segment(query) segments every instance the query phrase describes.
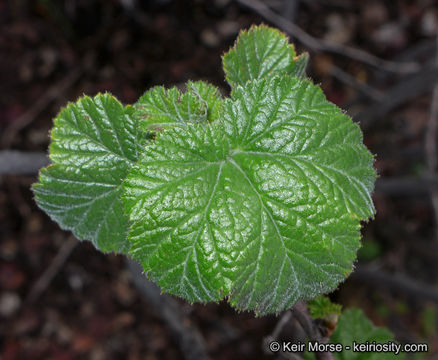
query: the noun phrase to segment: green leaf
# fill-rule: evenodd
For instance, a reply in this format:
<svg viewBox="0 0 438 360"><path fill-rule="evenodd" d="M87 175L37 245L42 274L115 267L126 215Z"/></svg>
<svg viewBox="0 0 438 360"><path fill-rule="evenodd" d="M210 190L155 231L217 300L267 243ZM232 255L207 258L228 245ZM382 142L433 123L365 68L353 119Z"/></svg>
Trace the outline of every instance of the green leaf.
<svg viewBox="0 0 438 360"><path fill-rule="evenodd" d="M121 184L129 169L137 160L138 147L141 139L132 116L133 111L132 107L125 107L109 94L100 94L93 98L85 96L62 110L55 120L55 126L51 133L50 157L53 164L41 170L39 183L33 186L36 203L44 210L64 229L71 230L79 239L92 241L95 246L104 252L126 250L126 233L129 225L128 218L124 213L121 201Z"/></svg>
<svg viewBox="0 0 438 360"><path fill-rule="evenodd" d="M238 85L245 85L246 81L267 77L271 77L280 74L284 74L295 75L294 71L295 67L295 51L293 45L288 43L288 37L276 29L262 25L252 27L247 31L241 31L237 40L233 48L223 56L223 67L226 75L226 79L233 89ZM298 76L302 75L302 66L305 61L305 57L301 57L299 73Z"/></svg>
<svg viewBox="0 0 438 360"><path fill-rule="evenodd" d="M293 70L291 75L293 75L301 79L307 78L306 77L306 70L308 63L309 59L309 55L308 53L304 53L299 56L295 58L295 60L296 64L294 69Z"/></svg>
<svg viewBox="0 0 438 360"><path fill-rule="evenodd" d="M335 353L333 355L336 360L394 360L398 359L403 360L406 354L400 351L397 355L393 352L354 352L353 343L362 344L370 343L383 344L395 343L393 334L388 329L381 327L375 327L362 311L358 309L348 309L342 313L339 318L337 326L331 337L329 342L333 344L343 344L343 352ZM315 360L315 355L309 352L305 352L304 357L305 360ZM346 350L347 346L351 350Z"/></svg>
<svg viewBox="0 0 438 360"><path fill-rule="evenodd" d="M432 305L428 304L423 310L421 314L421 323L422 333L424 333L425 337L428 338L433 336L433 335L438 333L438 325L437 321L438 317L438 310Z"/></svg>
<svg viewBox="0 0 438 360"><path fill-rule="evenodd" d="M333 315L337 316L341 314L342 306L331 302L330 299L324 296L320 296L308 302L308 306L310 314L314 319L322 319L327 318Z"/></svg>
<svg viewBox="0 0 438 360"><path fill-rule="evenodd" d="M130 254L143 265L149 276L166 291L193 301L218 301L225 296L234 307L243 310L253 310L258 314L279 312L291 306L299 299L309 299L332 290L351 272L360 238L360 222L375 214L371 195L376 175L372 166L374 158L363 145L359 127L337 107L327 101L319 87L293 77L285 76L254 81L235 89L232 98L224 102L222 119L207 127L194 124L162 131L145 150L137 165L133 167L124 184L126 210L133 224L129 232Z"/></svg>
<svg viewBox="0 0 438 360"><path fill-rule="evenodd" d="M213 122L218 118L222 102L222 98L217 88L202 81L196 82L188 82L186 91L182 92L176 87L168 89L161 86L152 88L143 95L134 106L135 108L135 116L143 129L151 131L171 126L185 126L186 123L198 123Z"/></svg>
<svg viewBox="0 0 438 360"><path fill-rule="evenodd" d="M386 353L370 352L353 352L353 342L364 344L367 342L371 343L375 342L379 344L385 344L389 342L394 342L394 336L388 329L380 327L375 327L360 309L350 309L343 312L339 319L338 324L330 339L330 343L339 343L344 345L344 351L335 354L336 360L379 360L404 359L404 353L401 352L397 355L391 352ZM352 350L345 350L345 346L350 346Z"/></svg>

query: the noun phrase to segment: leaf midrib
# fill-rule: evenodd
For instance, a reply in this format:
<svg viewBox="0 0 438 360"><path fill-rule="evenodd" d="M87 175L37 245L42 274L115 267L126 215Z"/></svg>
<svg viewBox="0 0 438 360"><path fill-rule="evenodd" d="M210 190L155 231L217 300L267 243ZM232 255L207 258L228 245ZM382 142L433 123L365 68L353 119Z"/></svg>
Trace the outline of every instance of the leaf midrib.
<svg viewBox="0 0 438 360"><path fill-rule="evenodd" d="M283 261L281 267L280 273L277 279L275 287L275 294L271 301L269 305L270 307L274 302L277 297L278 291L277 291L279 283L284 266L285 258L287 257L287 259L294 275L295 284L297 285L297 291L299 295L300 293L299 282L297 276L296 271L291 261L290 257L287 256L288 250L284 242L283 236L281 234L270 210L266 206L263 200L261 195L250 179L246 173L232 157L228 157L228 162L234 166L243 176L250 186L258 198L261 206L270 219L273 225L285 252L285 256L283 256Z"/></svg>

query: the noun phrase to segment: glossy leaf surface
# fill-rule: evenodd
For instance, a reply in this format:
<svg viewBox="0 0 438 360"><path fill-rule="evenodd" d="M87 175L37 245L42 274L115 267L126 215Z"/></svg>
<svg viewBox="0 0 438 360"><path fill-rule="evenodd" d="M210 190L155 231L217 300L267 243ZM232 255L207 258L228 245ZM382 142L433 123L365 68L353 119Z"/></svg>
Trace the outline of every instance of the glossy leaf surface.
<svg viewBox="0 0 438 360"><path fill-rule="evenodd" d="M225 73L232 88L231 97L224 100L215 86L202 82L188 82L186 89L155 87L145 93L134 106L124 106L109 94L82 98L62 110L55 120L50 151L53 164L41 171L40 182L33 187L36 201L62 228L71 230L78 238L91 240L98 249L129 254L140 262L149 276L166 291L191 301L208 302L226 298L237 309L254 311L258 314L279 312L291 306L299 299L310 299L334 289L349 275L360 244L360 221L374 216L371 194L376 176L373 166L373 157L363 145L361 130L340 109L326 100L320 89L304 78L308 55L297 56L283 33L265 26L257 26L241 33L234 47L223 58Z"/></svg>
<svg viewBox="0 0 438 360"><path fill-rule="evenodd" d="M296 76L300 78L305 78L305 70L308 60L308 54L305 53L297 57L293 45L288 42L287 36L276 29L263 25L251 27L248 31L242 31L239 36L233 48L223 56L223 67L226 75L226 79L233 89L239 85L244 86L247 81L282 75Z"/></svg>
<svg viewBox="0 0 438 360"><path fill-rule="evenodd" d="M202 81L196 82L188 82L186 91L184 92L175 87L168 89L161 86L152 88L143 95L134 106L135 110L134 114L143 129L148 131L159 130L165 127L174 126L185 126L187 122L196 123L200 123L213 122L219 117L219 113L222 102L222 98L217 88Z"/></svg>
<svg viewBox="0 0 438 360"><path fill-rule="evenodd" d="M205 126L194 125L166 130L148 147L124 183L126 209L133 223L129 235L131 255L142 263L151 278L166 291L193 301L215 301L227 296L232 305L241 310L253 310L259 314L278 312L292 305L299 299L309 299L334 289L351 271L359 243L360 220L368 219L374 212L371 193L376 175L372 167L373 157L363 145L360 129L334 105L326 100L319 87L293 77L283 76L248 82L245 87L236 88L231 99L225 101L222 117L215 125Z"/></svg>
<svg viewBox="0 0 438 360"><path fill-rule="evenodd" d="M393 334L387 328L374 326L362 311L358 309L348 309L343 312L339 318L336 328L331 337L329 342L333 344L341 344L344 351L332 353L336 360L394 360L398 359L402 360L406 358L404 352L400 352L396 354L396 350L393 345L401 346L395 343ZM353 351L354 347L354 342L357 344L374 344L384 344L387 346L392 346L392 352L389 348L387 352L373 352ZM314 353L305 352L304 357L305 360L315 360L316 358Z"/></svg>
<svg viewBox="0 0 438 360"><path fill-rule="evenodd" d="M386 353L378 352L354 352L352 346L354 341L357 343L364 344L367 342L371 343L375 342L379 344L386 344L389 342L394 342L394 336L388 329L374 326L361 310L357 309L350 309L343 312L339 319L338 324L330 339L330 343L339 343L345 346L350 346L352 350L345 350L342 352L336 354L336 359L341 360L380 360L403 359L405 358L404 353L400 353L397 355L391 352Z"/></svg>
<svg viewBox="0 0 438 360"><path fill-rule="evenodd" d="M37 204L65 229L71 230L79 239L92 241L95 246L105 252L126 250L126 234L128 227L128 218L124 213L121 201L122 183L129 169L137 160L139 137L136 124L132 117L133 107L125 107L108 93L91 98L86 96L62 110L55 120L55 125L51 133L50 157L53 164L41 170L39 183L35 184L33 188Z"/></svg>

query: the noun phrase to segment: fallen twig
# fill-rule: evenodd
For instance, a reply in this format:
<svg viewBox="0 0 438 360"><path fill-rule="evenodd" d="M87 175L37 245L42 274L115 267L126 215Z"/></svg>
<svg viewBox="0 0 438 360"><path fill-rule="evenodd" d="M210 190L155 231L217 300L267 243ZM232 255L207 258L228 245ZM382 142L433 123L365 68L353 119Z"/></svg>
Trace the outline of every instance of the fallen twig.
<svg viewBox="0 0 438 360"><path fill-rule="evenodd" d="M289 310L288 310L284 312L280 319L277 323L273 331L270 336L270 337L274 339L278 339L279 336L285 325L289 322L292 317L292 312Z"/></svg>
<svg viewBox="0 0 438 360"><path fill-rule="evenodd" d="M271 10L269 7L259 0L236 0L238 3L251 9L270 22L274 24L309 48L315 51L324 51L338 54L372 66L376 68L390 72L406 74L418 71L420 68L420 64L409 62L401 63L385 60L377 57L365 51L336 43L323 39L317 39L306 32L298 26L287 19Z"/></svg>
<svg viewBox="0 0 438 360"><path fill-rule="evenodd" d="M300 0L283 0L282 7L283 12L283 16L290 21L294 22L297 16L299 10L300 4Z"/></svg>
<svg viewBox="0 0 438 360"><path fill-rule="evenodd" d="M434 189L438 189L438 176L423 176L416 178L411 178L407 177L405 178L393 177L395 178L390 177L386 178L384 177L377 179L376 183L375 192L380 193L387 195L412 196L427 195Z"/></svg>
<svg viewBox="0 0 438 360"><path fill-rule="evenodd" d="M48 287L54 278L58 273L78 243L78 241L72 234L63 245L62 245L57 254L53 259L49 267L48 267L34 284L28 294L25 301L27 303L31 303L36 301Z"/></svg>
<svg viewBox="0 0 438 360"><path fill-rule="evenodd" d="M389 290L400 292L415 299L423 298L422 299L431 301L438 304L438 292L426 284L399 274L390 274L380 269L377 269L370 266L360 266L351 274L350 279L364 282L372 286Z"/></svg>
<svg viewBox="0 0 438 360"><path fill-rule="evenodd" d="M4 148L9 148L13 140L18 132L32 122L51 102L60 97L78 80L84 71L82 67L77 67L77 68L68 73L68 75L55 84L44 93L34 104L31 108L12 122L10 126L6 129L1 138L1 142Z"/></svg>
<svg viewBox="0 0 438 360"><path fill-rule="evenodd" d="M334 65L331 65L330 74L335 78L353 88L363 95L375 101L381 101L384 96L382 92L367 84L359 81L353 76Z"/></svg>
<svg viewBox="0 0 438 360"><path fill-rule="evenodd" d="M190 325L188 319L184 317L180 310L177 302L168 296L162 295L158 286L147 280L142 268L133 260L127 259L127 266L131 274L133 282L136 287L142 295L160 314L166 324L172 332L184 355L187 360L203 360L209 358L207 354L203 338L196 328Z"/></svg>
<svg viewBox="0 0 438 360"><path fill-rule="evenodd" d="M49 164L50 161L48 157L45 153L35 152L9 151L0 151L0 175L24 175L37 173L39 169Z"/></svg>
<svg viewBox="0 0 438 360"><path fill-rule="evenodd" d="M283 329L290 321L292 317L292 313L289 309L282 314L282 315L278 321L273 331L268 335L264 337L263 342L263 348L266 354L272 355L272 351L269 345L273 342L277 342L281 333ZM279 358L288 358L292 360L302 359L298 355L292 354L294 353L287 354L287 357L280 349Z"/></svg>
<svg viewBox="0 0 438 360"><path fill-rule="evenodd" d="M371 104L367 106L366 110L354 116L354 120L360 123L362 129L367 130L374 123L380 119L389 112L409 100L429 92L436 84L438 80L438 66L428 66L411 76L404 78L398 83L390 89L385 92L385 96L379 101Z"/></svg>

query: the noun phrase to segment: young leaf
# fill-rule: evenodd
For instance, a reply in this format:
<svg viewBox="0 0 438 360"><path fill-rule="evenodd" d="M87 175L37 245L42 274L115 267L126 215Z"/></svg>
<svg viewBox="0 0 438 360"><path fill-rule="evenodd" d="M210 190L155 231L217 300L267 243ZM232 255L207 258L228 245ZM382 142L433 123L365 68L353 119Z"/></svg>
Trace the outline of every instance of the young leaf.
<svg viewBox="0 0 438 360"><path fill-rule="evenodd" d="M368 341L370 343L374 342L381 344L385 344L389 342L394 342L393 334L387 329L382 327L375 327L360 309L350 309L343 312L338 321L338 324L330 339L330 343L338 343L352 347L353 342L364 344ZM379 360L402 359L405 357L403 352L396 355L390 352L388 353L368 352L364 353L352 352L353 348L344 351L335 355L338 360L354 360L358 359L369 360Z"/></svg>
<svg viewBox="0 0 438 360"><path fill-rule="evenodd" d="M137 149L140 140L136 124L132 117L133 107L124 107L110 94L100 94L93 98L85 96L62 110L55 120L55 125L51 134L50 157L53 164L41 170L39 183L33 186L36 203L65 229L71 230L79 239L92 241L96 247L105 252L126 250L125 241L129 218L124 214L121 199L121 184L129 169L137 161Z"/></svg>
<svg viewBox="0 0 438 360"><path fill-rule="evenodd" d="M176 87L169 89L162 87L155 87L145 93L134 106L135 110L135 116L138 120L142 128L149 131L165 127L185 125L187 123L202 123L215 121L219 116L219 112L222 102L222 98L217 88L202 81L187 83L187 91L183 93Z"/></svg>
<svg viewBox="0 0 438 360"><path fill-rule="evenodd" d="M295 57L295 51L293 45L288 43L288 38L282 33L276 29L262 25L252 27L247 31L242 31L239 36L233 48L223 56L223 67L226 75L226 79L233 89L238 85L244 85L247 81L282 74L295 75L294 70L296 66ZM306 62L305 56L300 58L300 64L304 66ZM297 76L302 77L302 67L301 65Z"/></svg>
<svg viewBox="0 0 438 360"><path fill-rule="evenodd" d="M343 312L339 318L337 326L331 337L329 342L333 344L343 344L343 351L332 354L336 360L401 360L405 359L405 353L401 352L397 354L394 352L357 352L353 351L353 343L362 344L371 343L382 344L395 343L393 334L388 329L381 327L375 327L362 311L358 309L350 309ZM315 354L307 352L303 355L305 360L315 360Z"/></svg>
<svg viewBox="0 0 438 360"><path fill-rule="evenodd" d="M278 312L290 307L299 299L308 299L332 290L350 273L359 243L360 220L368 219L374 212L371 193L376 175L372 167L373 157L363 145L360 129L334 105L327 101L319 87L293 77L283 76L248 82L244 88L238 87L224 104L222 118L212 126L189 125L164 131L145 150L137 165L133 167L124 183L126 209L133 224L129 232L130 254L144 266L150 277L166 291L193 301L218 300L227 296L231 304L240 310L253 310L259 314Z"/></svg>
<svg viewBox="0 0 438 360"><path fill-rule="evenodd" d="M308 302L308 306L310 314L314 319L322 319L330 317L332 314L338 317L341 313L342 306L331 302L330 299L324 296L320 296Z"/></svg>

